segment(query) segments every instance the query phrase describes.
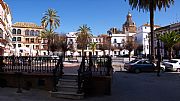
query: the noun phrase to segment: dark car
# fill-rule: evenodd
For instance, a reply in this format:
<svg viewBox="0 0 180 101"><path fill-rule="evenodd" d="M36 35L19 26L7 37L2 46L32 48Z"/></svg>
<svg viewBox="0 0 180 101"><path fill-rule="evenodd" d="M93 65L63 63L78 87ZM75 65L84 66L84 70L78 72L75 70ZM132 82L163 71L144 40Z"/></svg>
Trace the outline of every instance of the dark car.
<svg viewBox="0 0 180 101"><path fill-rule="evenodd" d="M156 68L155 64L150 62L149 60L134 60L132 61L128 62L130 63L126 63L124 64L124 68L129 72L133 72L137 73L142 72L151 72L155 70Z"/></svg>

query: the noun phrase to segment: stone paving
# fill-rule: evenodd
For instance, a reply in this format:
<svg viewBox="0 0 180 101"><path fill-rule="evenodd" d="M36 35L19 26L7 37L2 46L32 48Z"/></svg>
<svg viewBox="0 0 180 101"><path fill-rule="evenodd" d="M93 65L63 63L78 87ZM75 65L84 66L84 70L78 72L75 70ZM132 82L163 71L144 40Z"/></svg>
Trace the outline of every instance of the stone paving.
<svg viewBox="0 0 180 101"><path fill-rule="evenodd" d="M156 73L143 73L137 74L122 72L114 72L113 76L112 85L112 94L110 95L98 96L88 97L82 100L72 100L75 101L179 101L180 99L180 95L179 97L180 91L180 74L178 73L172 73L170 72L162 73L160 77L156 77ZM70 99L66 99L56 98L50 97L50 94L46 91L36 89L32 89L28 91L23 89L23 93L19 94L16 93L17 89L18 88L0 88L0 101L73 101Z"/></svg>
<svg viewBox="0 0 180 101"><path fill-rule="evenodd" d="M118 65L121 64L123 65L123 63L117 62L118 63L113 63L115 72L113 73L112 86L112 91L111 95L96 96L90 97L86 97L85 99L81 100L72 100L75 101L180 101L180 73L172 72L167 72L159 74L162 76L158 77L157 77L155 72L151 73L139 73L141 74L127 73L125 72L120 70ZM36 89L32 89L28 91L23 89L23 93L20 94L16 93L17 89L18 88L0 88L0 101L72 101L71 99L67 99L57 98L51 97L48 91L40 90ZM67 70L67 71L71 70L73 71L79 68L73 67L68 66L68 64L65 65L69 68L63 68Z"/></svg>

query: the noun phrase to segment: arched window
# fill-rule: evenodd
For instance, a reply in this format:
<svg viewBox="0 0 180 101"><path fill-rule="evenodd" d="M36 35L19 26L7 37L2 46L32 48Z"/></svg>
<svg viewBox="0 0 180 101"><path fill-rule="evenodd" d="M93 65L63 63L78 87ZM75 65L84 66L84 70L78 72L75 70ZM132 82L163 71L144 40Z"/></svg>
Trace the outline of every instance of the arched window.
<svg viewBox="0 0 180 101"><path fill-rule="evenodd" d="M19 28L17 31L17 34L21 34L21 30Z"/></svg>
<svg viewBox="0 0 180 101"><path fill-rule="evenodd" d="M31 36L34 36L34 30L31 30L30 33Z"/></svg>
<svg viewBox="0 0 180 101"><path fill-rule="evenodd" d="M40 31L36 30L36 35L34 36L38 36L40 33Z"/></svg>
<svg viewBox="0 0 180 101"><path fill-rule="evenodd" d="M25 30L25 35L29 35L29 30Z"/></svg>
<svg viewBox="0 0 180 101"><path fill-rule="evenodd" d="M14 34L16 34L16 29L13 29L12 32Z"/></svg>

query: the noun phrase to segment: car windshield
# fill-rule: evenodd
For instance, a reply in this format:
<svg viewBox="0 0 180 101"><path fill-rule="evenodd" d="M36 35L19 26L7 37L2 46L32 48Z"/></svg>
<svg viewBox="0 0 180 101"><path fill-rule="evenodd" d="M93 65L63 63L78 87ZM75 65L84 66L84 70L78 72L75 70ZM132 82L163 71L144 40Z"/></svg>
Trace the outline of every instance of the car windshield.
<svg viewBox="0 0 180 101"><path fill-rule="evenodd" d="M133 60L128 63L134 63L138 61L139 60Z"/></svg>
<svg viewBox="0 0 180 101"><path fill-rule="evenodd" d="M167 62L173 63L177 63L179 61L175 60L170 60Z"/></svg>

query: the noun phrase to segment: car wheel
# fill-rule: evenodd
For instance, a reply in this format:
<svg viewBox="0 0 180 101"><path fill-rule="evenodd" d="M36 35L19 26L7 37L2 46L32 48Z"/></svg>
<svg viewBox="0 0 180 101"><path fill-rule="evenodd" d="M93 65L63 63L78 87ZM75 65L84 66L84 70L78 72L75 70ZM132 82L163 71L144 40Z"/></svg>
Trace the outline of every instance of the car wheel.
<svg viewBox="0 0 180 101"><path fill-rule="evenodd" d="M180 72L180 68L176 68L178 69L175 71Z"/></svg>
<svg viewBox="0 0 180 101"><path fill-rule="evenodd" d="M162 66L161 68L161 72L165 72L165 70Z"/></svg>
<svg viewBox="0 0 180 101"><path fill-rule="evenodd" d="M137 68L133 71L135 71L135 73L140 73L140 69Z"/></svg>

